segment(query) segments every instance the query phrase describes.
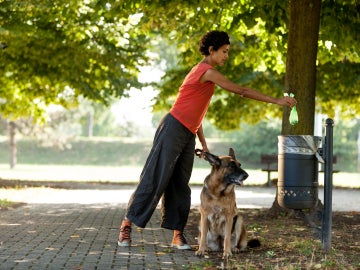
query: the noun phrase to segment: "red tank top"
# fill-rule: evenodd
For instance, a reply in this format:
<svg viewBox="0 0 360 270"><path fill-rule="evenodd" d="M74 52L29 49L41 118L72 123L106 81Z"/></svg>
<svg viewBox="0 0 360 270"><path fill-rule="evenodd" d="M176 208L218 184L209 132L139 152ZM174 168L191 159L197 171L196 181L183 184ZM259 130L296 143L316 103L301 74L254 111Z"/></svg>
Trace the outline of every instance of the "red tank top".
<svg viewBox="0 0 360 270"><path fill-rule="evenodd" d="M171 114L180 122L194 134L197 132L207 111L209 105L212 97L214 93L215 85L213 82L209 82L201 83L200 78L207 70L213 68L211 65L204 63L199 63L198 65L194 66L190 72L188 73L179 89L178 95L170 111Z"/></svg>

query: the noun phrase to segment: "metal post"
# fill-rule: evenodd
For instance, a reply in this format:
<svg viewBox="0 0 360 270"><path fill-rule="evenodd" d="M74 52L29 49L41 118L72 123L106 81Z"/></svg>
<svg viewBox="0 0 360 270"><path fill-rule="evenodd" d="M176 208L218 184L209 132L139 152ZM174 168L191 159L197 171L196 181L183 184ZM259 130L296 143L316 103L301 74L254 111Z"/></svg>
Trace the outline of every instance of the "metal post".
<svg viewBox="0 0 360 270"><path fill-rule="evenodd" d="M325 156L324 179L324 208L322 224L322 241L324 251L329 251L331 247L331 242L332 220L332 192L333 178L332 180L333 172L333 129L334 121L329 118L326 121L326 128L325 147L324 151Z"/></svg>

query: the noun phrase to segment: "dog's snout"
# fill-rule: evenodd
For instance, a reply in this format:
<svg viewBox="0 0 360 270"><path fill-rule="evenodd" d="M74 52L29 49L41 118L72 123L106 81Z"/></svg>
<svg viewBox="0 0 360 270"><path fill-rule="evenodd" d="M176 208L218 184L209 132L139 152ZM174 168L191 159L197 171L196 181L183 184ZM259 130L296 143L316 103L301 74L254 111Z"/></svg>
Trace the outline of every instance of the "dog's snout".
<svg viewBox="0 0 360 270"><path fill-rule="evenodd" d="M243 182L245 180L249 177L249 175L246 171L241 168L241 164L237 169L239 175Z"/></svg>

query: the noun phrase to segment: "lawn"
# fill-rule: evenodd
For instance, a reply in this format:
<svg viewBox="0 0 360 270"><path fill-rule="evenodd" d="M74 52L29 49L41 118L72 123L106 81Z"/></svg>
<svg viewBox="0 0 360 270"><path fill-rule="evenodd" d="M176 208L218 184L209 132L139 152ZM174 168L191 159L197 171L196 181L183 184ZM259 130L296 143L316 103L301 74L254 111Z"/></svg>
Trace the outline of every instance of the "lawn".
<svg viewBox="0 0 360 270"><path fill-rule="evenodd" d="M27 165L19 164L14 169L10 169L8 164L0 164L0 179L35 181L93 181L117 183L136 183L140 174L141 174L142 167L129 166L98 166L70 165ZM360 188L360 173L350 173L340 172L333 175L333 182L334 186L339 187ZM250 176L246 181L246 185L265 185L267 181L267 173L260 170L247 170ZM192 184L202 184L205 177L209 172L210 168L203 168L195 167L190 182ZM319 177L319 184L323 186L324 174L320 172ZM272 173L271 177L276 179L277 173Z"/></svg>

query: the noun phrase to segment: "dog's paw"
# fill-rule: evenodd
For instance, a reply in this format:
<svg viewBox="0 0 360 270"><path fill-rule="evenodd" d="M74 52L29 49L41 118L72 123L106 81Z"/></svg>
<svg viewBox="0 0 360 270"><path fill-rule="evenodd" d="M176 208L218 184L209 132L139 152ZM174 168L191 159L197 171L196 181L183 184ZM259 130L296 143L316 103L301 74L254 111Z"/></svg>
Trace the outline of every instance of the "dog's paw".
<svg viewBox="0 0 360 270"><path fill-rule="evenodd" d="M230 251L225 251L224 250L222 259L228 259L232 254L232 252Z"/></svg>
<svg viewBox="0 0 360 270"><path fill-rule="evenodd" d="M204 250L200 250L200 249L196 251L195 254L196 256L200 257L204 257L207 253L205 249Z"/></svg>
<svg viewBox="0 0 360 270"><path fill-rule="evenodd" d="M205 254L205 252L201 251L196 251L195 254L197 257L203 257Z"/></svg>

